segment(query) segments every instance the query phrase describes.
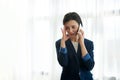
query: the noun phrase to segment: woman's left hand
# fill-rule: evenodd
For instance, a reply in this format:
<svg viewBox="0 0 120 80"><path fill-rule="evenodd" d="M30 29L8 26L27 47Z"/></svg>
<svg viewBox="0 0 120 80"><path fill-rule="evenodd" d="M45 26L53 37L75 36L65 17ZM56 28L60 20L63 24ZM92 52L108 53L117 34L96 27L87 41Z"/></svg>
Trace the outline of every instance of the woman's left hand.
<svg viewBox="0 0 120 80"><path fill-rule="evenodd" d="M81 29L80 29L77 34L78 34L78 42L81 43L83 42L84 44L84 31Z"/></svg>

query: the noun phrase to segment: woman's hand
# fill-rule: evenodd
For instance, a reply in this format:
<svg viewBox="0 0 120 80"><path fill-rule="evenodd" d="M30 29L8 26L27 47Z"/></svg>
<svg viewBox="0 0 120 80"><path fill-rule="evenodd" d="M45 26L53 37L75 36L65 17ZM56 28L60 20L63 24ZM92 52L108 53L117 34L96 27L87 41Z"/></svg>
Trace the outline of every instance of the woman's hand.
<svg viewBox="0 0 120 80"><path fill-rule="evenodd" d="M69 39L69 35L66 34L66 31L64 26L63 30L61 27L62 34L61 45L62 48L65 48L66 47L65 42L65 41Z"/></svg>
<svg viewBox="0 0 120 80"><path fill-rule="evenodd" d="M69 35L67 33L66 35L66 30L64 26L63 30L61 27L62 35L62 40L63 40L65 41L69 39Z"/></svg>
<svg viewBox="0 0 120 80"><path fill-rule="evenodd" d="M80 43L84 43L84 31L81 29L80 29L77 34L78 34L78 38L79 36L78 41Z"/></svg>
<svg viewBox="0 0 120 80"><path fill-rule="evenodd" d="M84 57L87 53L88 55L88 52L85 46L84 41L84 32L81 28L78 32L78 36L79 36L78 42L80 43L82 53L82 57Z"/></svg>

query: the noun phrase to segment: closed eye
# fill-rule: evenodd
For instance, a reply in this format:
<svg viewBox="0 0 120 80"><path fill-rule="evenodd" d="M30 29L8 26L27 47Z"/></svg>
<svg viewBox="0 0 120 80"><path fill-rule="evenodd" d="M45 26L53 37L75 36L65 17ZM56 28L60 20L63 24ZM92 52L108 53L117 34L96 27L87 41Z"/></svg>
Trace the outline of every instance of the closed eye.
<svg viewBox="0 0 120 80"><path fill-rule="evenodd" d="M64 28L67 30L69 30L69 27Z"/></svg>
<svg viewBox="0 0 120 80"><path fill-rule="evenodd" d="M75 26L73 24L72 29L75 29Z"/></svg>

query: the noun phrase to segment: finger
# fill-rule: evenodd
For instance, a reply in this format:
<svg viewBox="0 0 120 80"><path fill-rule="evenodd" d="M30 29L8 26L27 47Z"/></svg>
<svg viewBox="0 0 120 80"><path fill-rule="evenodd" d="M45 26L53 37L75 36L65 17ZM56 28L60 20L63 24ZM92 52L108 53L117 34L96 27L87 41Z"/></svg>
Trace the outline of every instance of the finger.
<svg viewBox="0 0 120 80"><path fill-rule="evenodd" d="M68 34L67 33L65 26L64 27L64 34Z"/></svg>
<svg viewBox="0 0 120 80"><path fill-rule="evenodd" d="M80 31L82 34L83 36L84 34L84 32L81 28Z"/></svg>
<svg viewBox="0 0 120 80"><path fill-rule="evenodd" d="M63 29L61 27L61 31L63 34Z"/></svg>
<svg viewBox="0 0 120 80"><path fill-rule="evenodd" d="M65 27L63 28L65 33L66 33L66 28Z"/></svg>
<svg viewBox="0 0 120 80"><path fill-rule="evenodd" d="M66 33L65 28L61 28L62 33L65 37L66 35Z"/></svg>
<svg viewBox="0 0 120 80"><path fill-rule="evenodd" d="M78 31L78 34L81 35L81 33L82 32Z"/></svg>

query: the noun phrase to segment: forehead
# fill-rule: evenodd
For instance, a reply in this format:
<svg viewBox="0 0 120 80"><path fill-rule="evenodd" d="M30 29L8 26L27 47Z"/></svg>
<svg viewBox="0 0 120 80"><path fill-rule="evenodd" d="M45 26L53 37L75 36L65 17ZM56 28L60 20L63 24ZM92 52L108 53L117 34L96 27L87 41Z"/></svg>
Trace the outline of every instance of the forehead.
<svg viewBox="0 0 120 80"><path fill-rule="evenodd" d="M74 25L78 25L78 24L75 20L71 20L67 22L63 25L67 26Z"/></svg>

